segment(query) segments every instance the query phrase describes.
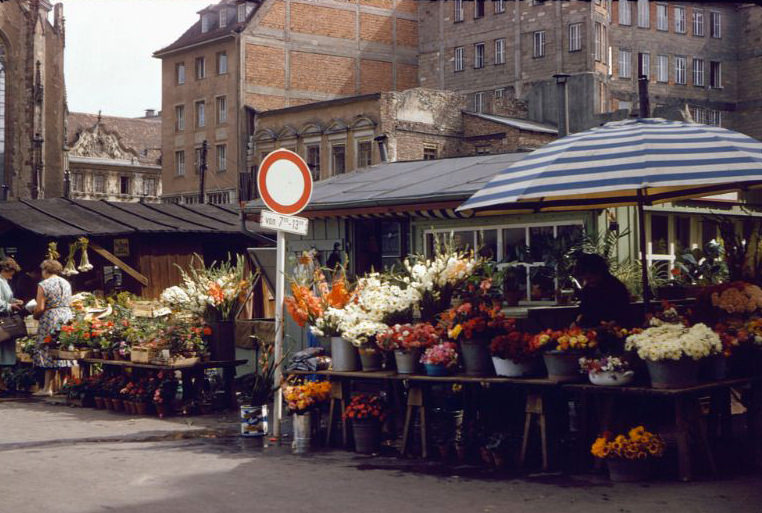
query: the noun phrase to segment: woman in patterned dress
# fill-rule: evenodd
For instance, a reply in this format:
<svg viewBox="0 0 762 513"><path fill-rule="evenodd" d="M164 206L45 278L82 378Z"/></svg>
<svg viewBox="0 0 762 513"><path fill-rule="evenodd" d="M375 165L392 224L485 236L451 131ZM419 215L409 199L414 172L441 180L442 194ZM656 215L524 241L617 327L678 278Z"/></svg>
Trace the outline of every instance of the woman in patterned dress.
<svg viewBox="0 0 762 513"><path fill-rule="evenodd" d="M70 283L60 276L63 270L62 263L49 259L42 262L41 267L43 280L38 284L36 300L37 305L34 311L34 318L40 320L36 343L35 365L46 369L44 389L41 393L50 395L54 393L54 381L57 365L55 360L49 354L50 347L46 342L47 337L53 337L60 330L61 326L71 320L73 316L70 306L72 292Z"/></svg>

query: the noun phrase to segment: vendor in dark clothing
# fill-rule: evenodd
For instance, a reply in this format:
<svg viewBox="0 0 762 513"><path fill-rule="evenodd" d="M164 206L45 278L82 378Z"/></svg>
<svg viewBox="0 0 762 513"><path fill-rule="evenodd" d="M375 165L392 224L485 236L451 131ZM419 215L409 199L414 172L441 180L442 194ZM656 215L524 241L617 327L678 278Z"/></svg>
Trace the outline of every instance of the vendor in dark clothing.
<svg viewBox="0 0 762 513"><path fill-rule="evenodd" d="M603 322L614 321L621 325L628 325L630 315L630 295L625 285L610 273L607 261L598 254L582 254L578 260L575 270L575 275L582 283L580 311L575 323L584 327L597 327Z"/></svg>

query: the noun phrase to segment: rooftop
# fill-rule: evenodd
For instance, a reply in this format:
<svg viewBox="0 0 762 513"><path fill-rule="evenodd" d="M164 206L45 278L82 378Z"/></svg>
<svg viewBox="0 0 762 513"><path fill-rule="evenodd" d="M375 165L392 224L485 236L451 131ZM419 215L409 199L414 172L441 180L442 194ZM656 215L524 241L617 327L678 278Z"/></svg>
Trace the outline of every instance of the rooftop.
<svg viewBox="0 0 762 513"><path fill-rule="evenodd" d="M558 135L558 131L556 127L524 119L488 114L467 111L463 111L463 114L474 116L485 120L523 130Z"/></svg>
<svg viewBox="0 0 762 513"><path fill-rule="evenodd" d="M141 118L132 118L108 116L103 116L96 114L72 112L67 115L67 146L72 147L77 141L83 132L90 131L98 124L106 132L115 136L124 147L134 153L140 163L145 164L157 165L160 161L161 155L161 117Z"/></svg>

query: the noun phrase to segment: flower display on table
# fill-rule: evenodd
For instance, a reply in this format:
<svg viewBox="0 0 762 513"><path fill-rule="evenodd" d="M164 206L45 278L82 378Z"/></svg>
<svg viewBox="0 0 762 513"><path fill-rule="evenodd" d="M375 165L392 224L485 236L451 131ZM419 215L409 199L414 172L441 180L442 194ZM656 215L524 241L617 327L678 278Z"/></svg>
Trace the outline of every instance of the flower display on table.
<svg viewBox="0 0 762 513"><path fill-rule="evenodd" d="M434 345L440 342L441 338L439 333L435 327L429 323L419 323L413 324L407 323L405 324L396 324L387 328L387 329L376 336L376 343L383 351L396 351L394 350L408 351L425 349Z"/></svg>
<svg viewBox="0 0 762 513"><path fill-rule="evenodd" d="M582 372L587 373L612 372L625 372L630 369L629 364L625 359L613 356L605 356L601 358L591 358L583 357L579 359L580 368Z"/></svg>
<svg viewBox="0 0 762 513"><path fill-rule="evenodd" d="M626 435L615 435L607 432L596 439L591 448L591 454L595 457L601 459L611 459L644 460L650 458L661 458L667 446L659 435L649 432L642 426L637 426L629 431Z"/></svg>
<svg viewBox="0 0 762 513"><path fill-rule="evenodd" d="M747 333L750 341L751 341L758 346L762 346L762 318L756 318L749 321L746 325L745 333Z"/></svg>
<svg viewBox="0 0 762 513"><path fill-rule="evenodd" d="M597 347L597 334L595 330L587 330L577 327L560 330L554 330L548 329L534 336L533 344L542 349L548 351L567 351L590 350Z"/></svg>
<svg viewBox="0 0 762 513"><path fill-rule="evenodd" d="M353 396L350 402L345 409L343 413L343 418L347 420L359 421L366 420L375 420L383 421L386 416L386 405L380 396L373 394L358 394Z"/></svg>
<svg viewBox="0 0 762 513"><path fill-rule="evenodd" d="M312 381L302 384L291 384L284 387L283 392L283 397L287 404L289 411L296 414L303 414L330 398L331 384L327 381Z"/></svg>
<svg viewBox="0 0 762 513"><path fill-rule="evenodd" d="M435 365L445 367L449 369L457 365L458 360L457 345L451 342L444 342L430 347L425 350L419 362L425 365Z"/></svg>
<svg viewBox="0 0 762 513"><path fill-rule="evenodd" d="M111 321L107 321L77 317L68 324L63 325L58 335L57 342L60 348L70 351L87 348L100 348L106 340L110 345L115 323Z"/></svg>
<svg viewBox="0 0 762 513"><path fill-rule="evenodd" d="M441 324L446 328L448 337L453 340L465 340L484 339L488 341L497 334L512 331L515 321L507 318L502 312L499 304L486 302L474 303L469 301L452 307L441 314Z"/></svg>
<svg viewBox="0 0 762 513"><path fill-rule="evenodd" d="M628 337L624 349L636 351L641 359L650 361L679 360L684 357L698 360L723 351L722 343L718 334L701 322L690 327L679 324L665 324L647 329L640 333Z"/></svg>
<svg viewBox="0 0 762 513"><path fill-rule="evenodd" d="M646 318L649 326L660 326L666 324L681 324L688 325L689 323L687 316L681 315L676 306L668 301L661 301L660 309L655 312L647 314Z"/></svg>
<svg viewBox="0 0 762 513"><path fill-rule="evenodd" d="M287 310L296 323L301 327L309 324L313 330L313 333L319 336L338 336L337 327L342 310L351 299L351 288L344 273L335 273L330 288L324 274L320 269L316 269L308 283L303 280L293 280L291 284L292 295L284 300Z"/></svg>
<svg viewBox="0 0 762 513"><path fill-rule="evenodd" d="M762 310L762 290L759 286L750 284L745 282L732 282L734 283L718 286L711 295L711 301L713 306L729 314L748 314Z"/></svg>
<svg viewBox="0 0 762 513"><path fill-rule="evenodd" d="M504 359L508 359L516 363L527 362L537 357L541 346L537 344L537 339L530 334L514 329L509 332L497 336L492 339L489 348L492 356Z"/></svg>

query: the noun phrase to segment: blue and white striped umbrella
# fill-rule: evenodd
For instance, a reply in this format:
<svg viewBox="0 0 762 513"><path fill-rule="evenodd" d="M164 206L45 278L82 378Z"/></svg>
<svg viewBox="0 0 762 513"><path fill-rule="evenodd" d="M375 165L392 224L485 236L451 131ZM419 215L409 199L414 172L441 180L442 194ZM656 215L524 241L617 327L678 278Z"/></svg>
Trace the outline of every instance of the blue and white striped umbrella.
<svg viewBox="0 0 762 513"><path fill-rule="evenodd" d="M718 127L653 118L611 122L587 131L563 137L535 151L498 174L457 210L535 211L586 209L620 205L649 204L719 193L762 184L762 142L742 134Z"/></svg>

